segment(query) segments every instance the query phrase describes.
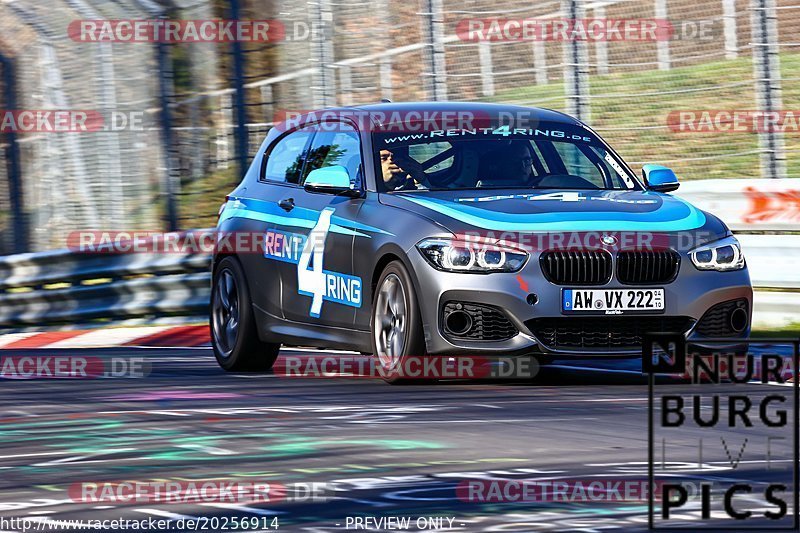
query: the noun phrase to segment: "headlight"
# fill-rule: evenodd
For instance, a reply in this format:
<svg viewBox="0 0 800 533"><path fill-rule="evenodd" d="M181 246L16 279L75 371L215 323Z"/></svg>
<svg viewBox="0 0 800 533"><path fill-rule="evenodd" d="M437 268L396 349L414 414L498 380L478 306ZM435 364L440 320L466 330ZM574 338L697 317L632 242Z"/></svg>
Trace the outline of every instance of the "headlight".
<svg viewBox="0 0 800 533"><path fill-rule="evenodd" d="M424 257L437 269L454 272L488 273L495 272L514 272L521 269L528 257L527 252L512 248L493 244L467 242L444 238L433 238L424 240L417 244L417 247Z"/></svg>
<svg viewBox="0 0 800 533"><path fill-rule="evenodd" d="M735 237L730 236L714 242L697 248L690 252L691 259L696 268L703 270L728 271L741 269L745 266L745 261L740 244Z"/></svg>

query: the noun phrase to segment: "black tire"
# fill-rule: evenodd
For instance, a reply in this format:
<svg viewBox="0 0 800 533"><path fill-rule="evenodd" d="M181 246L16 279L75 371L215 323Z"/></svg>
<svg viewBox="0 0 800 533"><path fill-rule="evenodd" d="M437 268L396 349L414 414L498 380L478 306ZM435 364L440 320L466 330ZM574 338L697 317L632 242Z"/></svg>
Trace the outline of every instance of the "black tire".
<svg viewBox="0 0 800 533"><path fill-rule="evenodd" d="M279 353L280 343L264 343L259 339L247 283L240 262L235 257L226 257L217 265L212 282L210 326L213 351L219 365L227 371L265 371L271 369ZM227 298L228 306L224 305ZM228 328L232 323L234 327Z"/></svg>
<svg viewBox="0 0 800 533"><path fill-rule="evenodd" d="M370 322L372 347L376 365L381 371L381 375L387 383L398 384L409 384L418 383L423 380L410 378L404 375L403 368L409 356L421 357L425 355L425 345L422 321L416 293L409 274L401 261L395 260L388 264L384 269L380 277L373 297L371 318ZM383 313L384 309L378 309L385 304L382 290L388 282L398 283L397 288L401 289L406 303L406 310L401 334L397 337L402 339L402 349L397 350L398 355L393 362L386 362L386 351L379 346L379 335L376 331L376 322L379 312ZM383 332L390 329L387 325Z"/></svg>

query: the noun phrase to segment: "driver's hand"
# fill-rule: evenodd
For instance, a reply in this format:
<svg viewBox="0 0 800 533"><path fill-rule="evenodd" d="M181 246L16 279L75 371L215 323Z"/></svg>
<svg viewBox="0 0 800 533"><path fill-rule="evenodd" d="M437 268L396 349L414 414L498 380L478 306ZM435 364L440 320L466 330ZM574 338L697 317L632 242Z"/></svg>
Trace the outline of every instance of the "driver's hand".
<svg viewBox="0 0 800 533"><path fill-rule="evenodd" d="M403 170L409 174L416 184L420 184L425 185L425 176L422 164L404 153L393 153L393 159Z"/></svg>

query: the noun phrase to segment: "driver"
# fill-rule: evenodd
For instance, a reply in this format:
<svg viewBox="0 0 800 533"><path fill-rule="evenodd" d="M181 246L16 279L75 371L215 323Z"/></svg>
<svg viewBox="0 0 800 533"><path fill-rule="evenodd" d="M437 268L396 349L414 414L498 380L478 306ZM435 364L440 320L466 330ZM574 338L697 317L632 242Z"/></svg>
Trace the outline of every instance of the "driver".
<svg viewBox="0 0 800 533"><path fill-rule="evenodd" d="M491 152L485 155L489 163L488 180L482 180L486 183L497 186L526 186L531 185L533 159L531 149L530 142L517 140L504 147Z"/></svg>
<svg viewBox="0 0 800 533"><path fill-rule="evenodd" d="M382 175L383 181L387 191L405 190L422 189L427 188L424 184L425 181L423 168L421 164L406 154L402 153L401 149L390 150L384 149L380 151Z"/></svg>

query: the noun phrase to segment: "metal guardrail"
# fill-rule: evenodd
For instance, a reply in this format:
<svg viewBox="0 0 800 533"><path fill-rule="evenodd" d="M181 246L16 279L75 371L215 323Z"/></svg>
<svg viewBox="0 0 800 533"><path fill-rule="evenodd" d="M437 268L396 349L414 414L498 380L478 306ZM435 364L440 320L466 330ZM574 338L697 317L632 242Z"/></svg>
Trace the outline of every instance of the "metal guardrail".
<svg viewBox="0 0 800 533"><path fill-rule="evenodd" d="M694 205L717 215L735 232L742 245L747 260L752 282L755 288L753 322L756 327L780 327L792 323L800 323L800 178L782 179L714 179L685 182L675 194L686 199Z"/></svg>
<svg viewBox="0 0 800 533"><path fill-rule="evenodd" d="M88 254L65 250L48 252L0 257L0 327L37 326L64 323L86 322L99 319L118 319L153 316L176 315L200 315L208 312L210 281L210 254L152 253L120 254L103 253Z"/></svg>
<svg viewBox="0 0 800 533"><path fill-rule="evenodd" d="M780 289L794 289L800 291L800 235L782 234L766 235L744 234L736 234L737 238L740 242L747 262L753 286L757 288ZM800 293L797 293L798 300L800 300Z"/></svg>
<svg viewBox="0 0 800 533"><path fill-rule="evenodd" d="M800 323L800 288L797 292L790 292L754 291L754 300L753 323L754 327L761 328L768 328L781 327L791 324L796 324Z"/></svg>
<svg viewBox="0 0 800 533"><path fill-rule="evenodd" d="M755 288L754 297L753 323L757 327L779 327L792 323L800 323L800 235L784 234L767 235L737 234L747 261L752 283Z"/></svg>
<svg viewBox="0 0 800 533"><path fill-rule="evenodd" d="M6 328L86 322L101 319L121 319L171 315L180 316L200 316L208 311L210 285L210 255L203 253L102 253L88 254L65 250L0 257L0 328ZM780 326L792 322L800 322L800 235L787 234L767 235L739 234L755 288L754 323L761 326ZM194 232L197 236L214 230L208 229Z"/></svg>

